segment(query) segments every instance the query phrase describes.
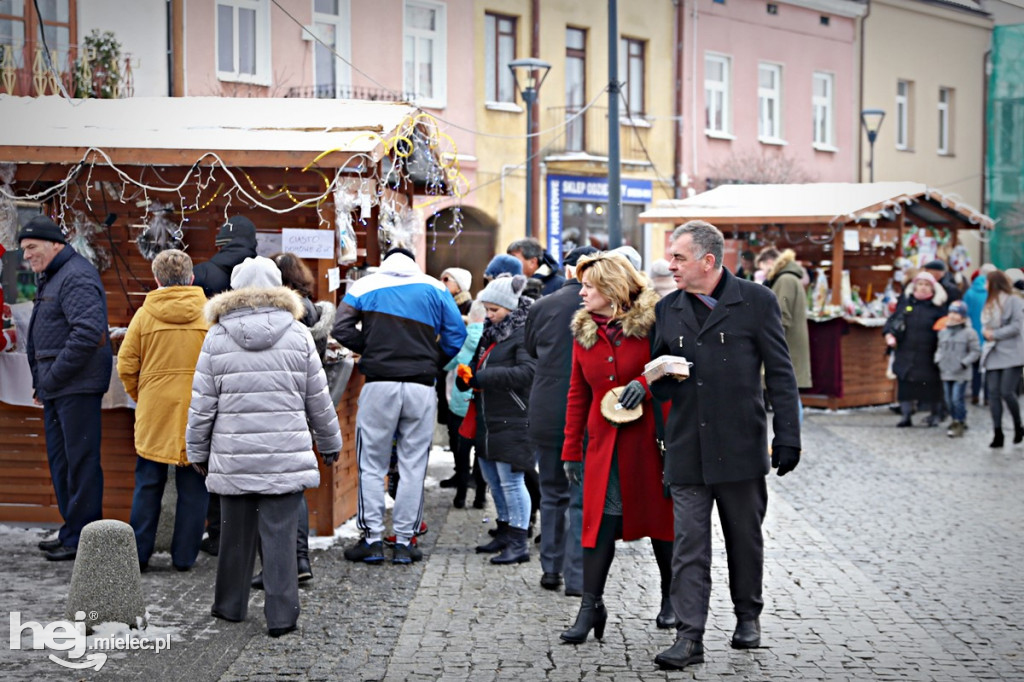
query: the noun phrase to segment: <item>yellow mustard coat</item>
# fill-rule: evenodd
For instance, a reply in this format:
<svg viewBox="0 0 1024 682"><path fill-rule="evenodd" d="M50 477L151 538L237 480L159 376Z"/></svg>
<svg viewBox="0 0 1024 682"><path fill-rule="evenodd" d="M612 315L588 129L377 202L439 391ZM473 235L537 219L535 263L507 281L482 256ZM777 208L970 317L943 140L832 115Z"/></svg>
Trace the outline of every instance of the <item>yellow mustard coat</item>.
<svg viewBox="0 0 1024 682"><path fill-rule="evenodd" d="M194 371L209 325L202 313L207 300L201 287L192 286L172 286L151 291L131 321L117 357L117 370L127 392L137 403L135 425L135 447L139 456L153 461L179 465L187 464L185 437Z"/></svg>

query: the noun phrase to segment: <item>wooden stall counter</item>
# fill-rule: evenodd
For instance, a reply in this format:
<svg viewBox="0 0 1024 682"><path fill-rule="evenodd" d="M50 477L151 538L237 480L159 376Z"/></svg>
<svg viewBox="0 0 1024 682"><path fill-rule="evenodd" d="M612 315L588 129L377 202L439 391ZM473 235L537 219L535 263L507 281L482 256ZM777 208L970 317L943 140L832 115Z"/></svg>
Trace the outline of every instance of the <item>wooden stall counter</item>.
<svg viewBox="0 0 1024 682"><path fill-rule="evenodd" d="M803 406L833 409L889 404L895 400L895 381L887 377L888 358L881 332L885 320L880 318L837 318L828 319L808 318L812 373L812 387L800 390Z"/></svg>

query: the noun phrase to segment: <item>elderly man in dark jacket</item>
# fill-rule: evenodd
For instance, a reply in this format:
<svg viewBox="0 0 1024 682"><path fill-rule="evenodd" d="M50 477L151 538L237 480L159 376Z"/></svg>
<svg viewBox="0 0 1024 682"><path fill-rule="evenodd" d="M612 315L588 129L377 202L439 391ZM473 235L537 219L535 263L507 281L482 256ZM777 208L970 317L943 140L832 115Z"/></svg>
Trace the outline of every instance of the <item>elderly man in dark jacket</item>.
<svg viewBox="0 0 1024 682"><path fill-rule="evenodd" d="M64 521L56 538L38 543L49 561L75 559L81 530L85 525L102 517L103 477L100 460L101 428L101 400L109 385L112 366L112 353L108 330L106 296L97 269L67 245L61 229L47 216L36 216L19 232L18 241L31 268L38 276L38 287L28 333L27 352L32 375L35 401L43 407L48 460L59 511Z"/></svg>
<svg viewBox="0 0 1024 682"><path fill-rule="evenodd" d="M767 506L766 476L774 466L782 476L797 466L800 456L799 397L776 298L769 288L739 279L722 267L724 240L721 231L704 221L692 221L674 230L670 250L672 271L679 291L667 295L657 304L652 356L677 355L693 363L688 380L663 378L651 384L651 392L659 399L672 401L666 431L665 479L673 497L676 536L673 557L672 604L679 620L676 643L654 659L662 668L680 668L703 661L703 637L709 608L711 564L711 510L717 504L723 528L729 569L729 587L738 623L731 642L734 649L760 646L759 616L762 609L763 539L761 527ZM762 364L765 386L774 407L772 452L770 460L767 444L767 421L761 385Z"/></svg>
<svg viewBox="0 0 1024 682"><path fill-rule="evenodd" d="M545 296L559 290L565 281L564 277L556 259L549 254L541 243L536 238L525 238L512 242L507 248L507 254L514 256L522 263L523 274L532 279L540 282L541 286L540 296Z"/></svg>
<svg viewBox="0 0 1024 682"><path fill-rule="evenodd" d="M540 556L542 569L541 586L554 591L561 587L563 571L565 576L565 591L568 596L582 595L582 548L580 539L582 524L582 489L578 482L571 486L564 472L561 454L565 424L565 406L570 382L573 340L569 325L581 302L580 293L582 284L570 274L581 256L597 252L594 247L584 246L571 251L563 260L568 278L560 289L532 305L526 321L525 336L526 351L537 361L529 402L529 433L539 468L541 531ZM570 509L570 497L579 501L575 509Z"/></svg>
<svg viewBox="0 0 1024 682"><path fill-rule="evenodd" d="M233 268L248 258L253 258L257 256L256 247L257 243L255 226L249 218L236 214L221 226L215 239L215 243L219 251L207 261L194 267L194 286L201 286L208 298L231 288L230 279Z"/></svg>

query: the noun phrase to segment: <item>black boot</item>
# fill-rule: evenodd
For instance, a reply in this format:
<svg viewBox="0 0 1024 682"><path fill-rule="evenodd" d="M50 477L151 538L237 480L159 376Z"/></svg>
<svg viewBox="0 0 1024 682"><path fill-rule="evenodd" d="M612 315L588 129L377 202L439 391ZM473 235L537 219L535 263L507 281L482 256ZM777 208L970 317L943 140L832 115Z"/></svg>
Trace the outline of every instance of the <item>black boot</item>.
<svg viewBox="0 0 1024 682"><path fill-rule="evenodd" d="M460 509L464 508L466 503L467 487L466 483L463 481L457 485L455 495L452 503L454 508Z"/></svg>
<svg viewBox="0 0 1024 682"><path fill-rule="evenodd" d="M476 547L476 553L497 553L502 551L509 542L509 527L508 522L498 520L497 523L498 527L494 537L490 542Z"/></svg>
<svg viewBox="0 0 1024 682"><path fill-rule="evenodd" d="M586 641L591 629L593 629L595 637L600 641L603 637L604 631L608 616L607 610L601 598L592 594L584 593L582 597L580 608L574 625L559 636L561 640L568 643L578 644Z"/></svg>
<svg viewBox="0 0 1024 682"><path fill-rule="evenodd" d="M1000 427L994 430L994 436L992 441L989 446L991 448L999 448L1003 447L1004 443L1004 435Z"/></svg>
<svg viewBox="0 0 1024 682"><path fill-rule="evenodd" d="M449 478L441 480L438 487L445 489L457 487L458 479L458 475L456 474Z"/></svg>
<svg viewBox="0 0 1024 682"><path fill-rule="evenodd" d="M1016 425L1014 431L1013 444L1020 444L1024 439L1024 426Z"/></svg>
<svg viewBox="0 0 1024 682"><path fill-rule="evenodd" d="M490 563L498 565L527 562L530 560L529 547L527 540L527 530L515 528L510 526L507 531L508 542L499 555L491 559Z"/></svg>
<svg viewBox="0 0 1024 682"><path fill-rule="evenodd" d="M668 595L663 595L660 610L656 618L656 624L659 629L673 629L677 628L679 622L675 613Z"/></svg>

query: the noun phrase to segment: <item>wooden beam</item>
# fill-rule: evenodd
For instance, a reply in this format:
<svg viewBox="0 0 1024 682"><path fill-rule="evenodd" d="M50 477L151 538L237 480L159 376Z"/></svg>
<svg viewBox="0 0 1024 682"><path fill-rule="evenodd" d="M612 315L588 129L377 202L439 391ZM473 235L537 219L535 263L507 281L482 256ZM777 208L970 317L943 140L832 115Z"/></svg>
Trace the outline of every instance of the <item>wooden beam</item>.
<svg viewBox="0 0 1024 682"><path fill-rule="evenodd" d="M203 157L203 166L215 163L214 159L204 154L215 153L228 166L242 166L276 168L302 168L309 164L317 157L318 153L306 151L228 150L166 149L115 148L103 150L117 166L141 166L158 165L190 167ZM20 164L29 163L77 164L84 158L88 149L80 147L47 147L1 146L0 151L0 161ZM318 167L331 169L343 166L356 154L345 152L335 152L324 157L317 163ZM98 164L105 164L105 158L93 152L86 161Z"/></svg>

